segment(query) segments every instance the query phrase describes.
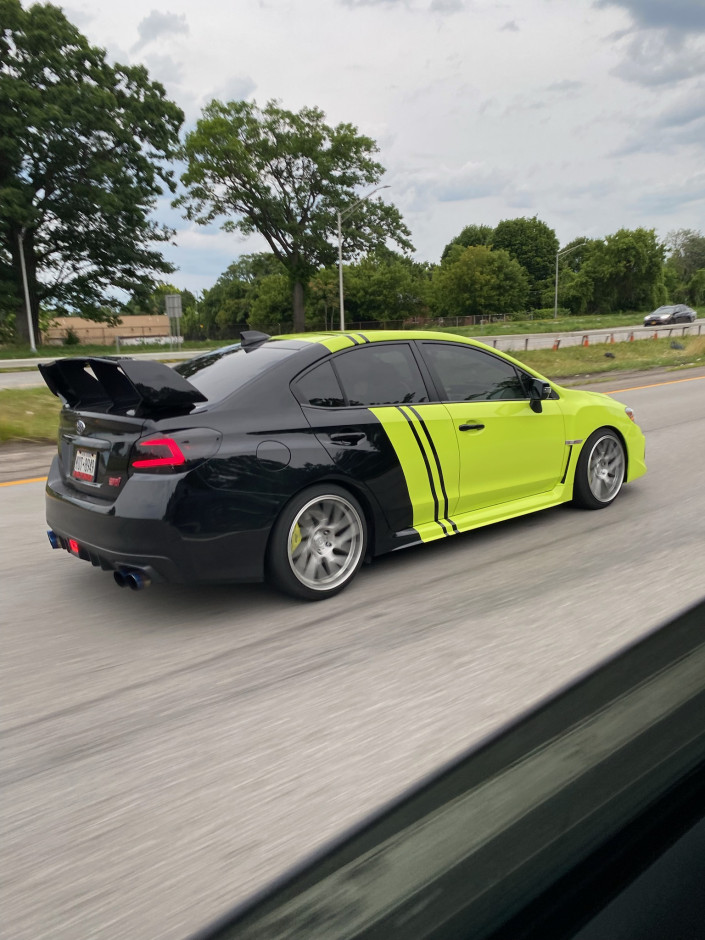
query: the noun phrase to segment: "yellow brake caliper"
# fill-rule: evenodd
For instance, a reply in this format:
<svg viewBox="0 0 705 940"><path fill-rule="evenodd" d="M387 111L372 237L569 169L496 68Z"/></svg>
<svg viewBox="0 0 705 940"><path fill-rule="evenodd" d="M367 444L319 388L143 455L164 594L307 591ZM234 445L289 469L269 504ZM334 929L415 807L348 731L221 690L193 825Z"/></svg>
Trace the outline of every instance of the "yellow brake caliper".
<svg viewBox="0 0 705 940"><path fill-rule="evenodd" d="M299 524L297 523L294 528L292 532L290 547L291 552L292 556L296 550L301 542L302 538Z"/></svg>

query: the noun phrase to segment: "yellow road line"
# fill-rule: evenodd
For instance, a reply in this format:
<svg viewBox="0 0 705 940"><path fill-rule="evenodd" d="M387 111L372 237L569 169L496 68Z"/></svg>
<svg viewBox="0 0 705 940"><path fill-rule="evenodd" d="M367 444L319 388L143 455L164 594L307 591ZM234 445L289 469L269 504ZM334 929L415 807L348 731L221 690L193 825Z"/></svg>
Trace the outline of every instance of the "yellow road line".
<svg viewBox="0 0 705 940"><path fill-rule="evenodd" d="M0 482L0 487L3 487L17 485L28 483L40 482L44 482L48 479L45 475L44 477L32 478L18 480L14 481L4 482Z"/></svg>
<svg viewBox="0 0 705 940"><path fill-rule="evenodd" d="M646 389L668 385L700 380L705 379L705 375L703 376L699 376L676 380L672 380L640 386L619 389L606 392L604 394L618 394L622 392Z"/></svg>

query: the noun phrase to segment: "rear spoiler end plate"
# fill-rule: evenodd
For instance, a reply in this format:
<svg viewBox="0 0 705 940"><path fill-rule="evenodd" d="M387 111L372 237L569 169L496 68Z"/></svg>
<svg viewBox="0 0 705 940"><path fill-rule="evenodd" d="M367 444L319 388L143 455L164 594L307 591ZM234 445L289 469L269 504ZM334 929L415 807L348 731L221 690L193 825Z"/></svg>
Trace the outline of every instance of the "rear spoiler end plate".
<svg viewBox="0 0 705 940"><path fill-rule="evenodd" d="M46 365L40 364L38 368L50 391L72 408L83 409L106 404L120 410L135 409L136 412L148 413L177 409L189 409L195 404L207 401L206 397L182 376L167 365L158 361L111 357L75 357L56 360Z"/></svg>

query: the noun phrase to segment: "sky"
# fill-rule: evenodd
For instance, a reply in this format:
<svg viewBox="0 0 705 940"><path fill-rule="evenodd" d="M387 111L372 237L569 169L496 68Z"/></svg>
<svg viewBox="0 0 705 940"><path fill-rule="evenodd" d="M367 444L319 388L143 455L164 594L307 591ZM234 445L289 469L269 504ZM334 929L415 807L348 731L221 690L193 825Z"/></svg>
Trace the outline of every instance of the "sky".
<svg viewBox="0 0 705 940"><path fill-rule="evenodd" d="M417 260L438 262L444 246L468 224L496 225L501 219L536 216L554 229L562 245L580 236L601 238L622 228L653 227L661 238L677 228L705 229L705 0L298 0L167 0L154 6L141 0L73 0L62 8L70 20L113 61L144 64L186 114L185 130L192 129L209 100L276 100L289 111L312 105L324 110L327 123L349 122L376 141L385 172L383 198L397 205L411 231ZM175 244L163 253L180 269L169 280L180 289L206 290L240 254L267 249L263 240L187 223L166 197L157 206L156 219L176 229Z"/></svg>

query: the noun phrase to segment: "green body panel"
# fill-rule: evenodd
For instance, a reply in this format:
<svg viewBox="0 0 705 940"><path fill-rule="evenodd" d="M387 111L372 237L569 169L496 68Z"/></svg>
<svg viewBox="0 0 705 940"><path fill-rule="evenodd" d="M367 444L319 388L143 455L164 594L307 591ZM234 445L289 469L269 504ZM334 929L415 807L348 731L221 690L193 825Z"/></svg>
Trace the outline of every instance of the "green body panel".
<svg viewBox="0 0 705 940"><path fill-rule="evenodd" d="M562 477L566 461L564 422L559 400L544 401L542 415L534 412L527 401L500 401L446 403L457 435L462 473L456 512L461 514L552 490ZM485 425L479 429L461 431L459 427L470 424Z"/></svg>
<svg viewBox="0 0 705 940"><path fill-rule="evenodd" d="M424 541L451 533L454 529L453 514L458 503L459 467L458 446L455 431L447 408L442 404L417 404L413 406L385 406L370 409L383 426L400 462L408 490L413 512L413 526Z"/></svg>
<svg viewBox="0 0 705 940"><path fill-rule="evenodd" d="M571 501L575 474L581 449L592 433L601 427L615 429L625 444L627 467L625 482L631 482L646 473L644 435L626 413L624 405L604 394L560 387L517 359L469 337L424 330L379 330L351 333L330 332L295 334L277 339L294 339L324 345L331 353L367 342L431 340L466 344L491 352L550 385L558 397L542 401L541 412L534 412L528 401L453 402L377 407L369 409L381 422L402 468L413 512L413 526L422 541L430 541ZM485 428L461 431L462 424L483 424Z"/></svg>

